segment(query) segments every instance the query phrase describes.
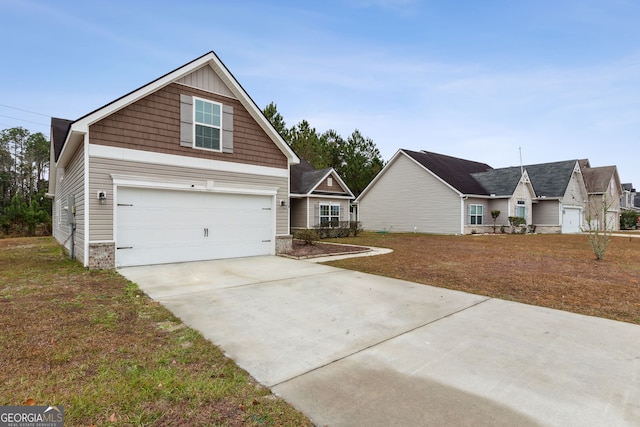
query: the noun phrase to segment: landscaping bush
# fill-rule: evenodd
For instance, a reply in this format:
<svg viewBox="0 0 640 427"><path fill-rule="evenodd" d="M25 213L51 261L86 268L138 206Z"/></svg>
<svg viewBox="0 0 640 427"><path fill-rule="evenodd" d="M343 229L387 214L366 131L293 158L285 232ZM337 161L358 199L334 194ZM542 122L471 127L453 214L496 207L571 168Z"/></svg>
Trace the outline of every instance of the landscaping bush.
<svg viewBox="0 0 640 427"><path fill-rule="evenodd" d="M526 219L521 217L515 216L509 216L508 219L510 224L512 228L512 233L518 233L516 232L525 233L526 231ZM519 227L523 227L519 230L517 228Z"/></svg>
<svg viewBox="0 0 640 427"><path fill-rule="evenodd" d="M312 245L320 239L320 235L316 230L312 229L302 229L296 230L293 234L294 238L304 241L305 244Z"/></svg>
<svg viewBox="0 0 640 427"><path fill-rule="evenodd" d="M638 212L631 210L623 210L620 216L620 229L634 229L638 223L638 219L640 215Z"/></svg>
<svg viewBox="0 0 640 427"><path fill-rule="evenodd" d="M342 238L347 237L351 234L351 230L350 221L333 221L326 225L318 225L316 229L321 239L330 238Z"/></svg>
<svg viewBox="0 0 640 427"><path fill-rule="evenodd" d="M353 237L357 237L358 235L362 230L362 226L361 222L357 221L349 221L349 226L351 234Z"/></svg>

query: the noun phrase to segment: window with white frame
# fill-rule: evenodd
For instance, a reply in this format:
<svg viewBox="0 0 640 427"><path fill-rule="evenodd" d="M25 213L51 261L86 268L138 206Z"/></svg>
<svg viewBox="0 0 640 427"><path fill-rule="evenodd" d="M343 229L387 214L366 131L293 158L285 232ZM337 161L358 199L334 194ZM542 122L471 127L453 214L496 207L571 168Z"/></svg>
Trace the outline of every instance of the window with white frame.
<svg viewBox="0 0 640 427"><path fill-rule="evenodd" d="M483 205L477 205L474 204L470 205L470 224L473 225L482 225L483 223Z"/></svg>
<svg viewBox="0 0 640 427"><path fill-rule="evenodd" d="M516 217L525 218L526 216L526 208L525 201L521 200L518 200L517 203L516 207L515 214Z"/></svg>
<svg viewBox="0 0 640 427"><path fill-rule="evenodd" d="M320 204L320 226L326 227L329 226L335 226L339 225L340 217L340 204Z"/></svg>
<svg viewBox="0 0 640 427"><path fill-rule="evenodd" d="M216 151L221 151L222 108L222 104L197 98L194 98L194 146L198 148Z"/></svg>

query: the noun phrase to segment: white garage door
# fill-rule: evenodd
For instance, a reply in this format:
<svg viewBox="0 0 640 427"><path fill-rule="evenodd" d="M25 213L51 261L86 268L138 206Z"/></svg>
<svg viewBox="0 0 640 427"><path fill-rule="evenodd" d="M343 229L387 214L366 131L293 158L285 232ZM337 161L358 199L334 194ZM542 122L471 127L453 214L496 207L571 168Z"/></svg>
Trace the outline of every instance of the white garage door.
<svg viewBox="0 0 640 427"><path fill-rule="evenodd" d="M273 198L269 196L210 193L119 187L117 197L117 212L116 263L117 267L240 257L273 254L275 249Z"/></svg>
<svg viewBox="0 0 640 427"><path fill-rule="evenodd" d="M562 229L562 233L577 233L581 232L581 209L577 208L570 208L567 207L563 208Z"/></svg>

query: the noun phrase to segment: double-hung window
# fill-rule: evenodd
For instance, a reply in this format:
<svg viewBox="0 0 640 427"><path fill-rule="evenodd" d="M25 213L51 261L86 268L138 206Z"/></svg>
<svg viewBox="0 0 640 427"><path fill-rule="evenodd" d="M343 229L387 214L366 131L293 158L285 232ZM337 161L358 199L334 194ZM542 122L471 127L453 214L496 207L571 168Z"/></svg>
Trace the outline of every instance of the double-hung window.
<svg viewBox="0 0 640 427"><path fill-rule="evenodd" d="M335 226L339 225L340 217L340 205L334 204L320 204L320 225L324 227L331 226Z"/></svg>
<svg viewBox="0 0 640 427"><path fill-rule="evenodd" d="M470 205L470 224L473 225L482 225L483 223L483 205L477 205L473 204L475 205Z"/></svg>
<svg viewBox="0 0 640 427"><path fill-rule="evenodd" d="M221 151L222 110L222 105L218 103L197 98L194 98L194 146L198 148L217 151Z"/></svg>

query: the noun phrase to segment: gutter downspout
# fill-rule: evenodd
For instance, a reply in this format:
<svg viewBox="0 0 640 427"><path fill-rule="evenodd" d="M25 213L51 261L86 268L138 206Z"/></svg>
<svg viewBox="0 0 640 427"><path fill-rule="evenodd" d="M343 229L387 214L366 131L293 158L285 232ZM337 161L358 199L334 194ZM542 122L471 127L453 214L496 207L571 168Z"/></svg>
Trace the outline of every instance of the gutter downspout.
<svg viewBox="0 0 640 427"><path fill-rule="evenodd" d="M461 200L461 235L464 235L464 229L465 211L465 204L464 202L468 199L468 195L460 194Z"/></svg>

